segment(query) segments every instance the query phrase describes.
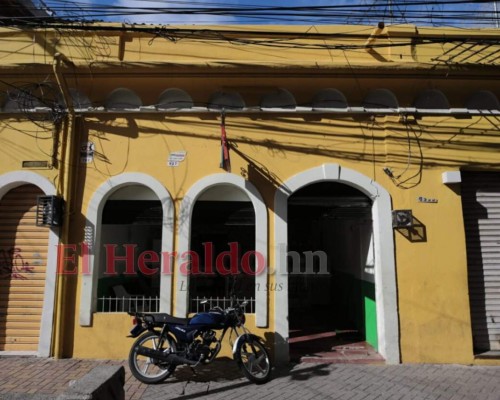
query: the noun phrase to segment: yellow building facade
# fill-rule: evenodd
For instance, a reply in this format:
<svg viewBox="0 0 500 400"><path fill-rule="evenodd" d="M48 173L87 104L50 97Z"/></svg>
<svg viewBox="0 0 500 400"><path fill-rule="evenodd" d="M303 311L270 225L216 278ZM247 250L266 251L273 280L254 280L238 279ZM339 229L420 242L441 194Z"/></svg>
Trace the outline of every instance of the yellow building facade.
<svg viewBox="0 0 500 400"><path fill-rule="evenodd" d="M233 288L250 301L248 326L266 340L277 361L289 360L293 333L311 327L340 332L356 332L388 362L482 363L479 354L500 350L498 316L500 216L499 96L500 47L498 30L431 29L412 26L362 26L274 27L240 26L187 28L88 24L25 30L1 27L0 200L2 275L0 290L0 352L34 352L42 356L93 358L126 358L132 341L126 336L132 320L125 312L139 309L185 316L200 309L199 299L208 297L223 306Z"/></svg>

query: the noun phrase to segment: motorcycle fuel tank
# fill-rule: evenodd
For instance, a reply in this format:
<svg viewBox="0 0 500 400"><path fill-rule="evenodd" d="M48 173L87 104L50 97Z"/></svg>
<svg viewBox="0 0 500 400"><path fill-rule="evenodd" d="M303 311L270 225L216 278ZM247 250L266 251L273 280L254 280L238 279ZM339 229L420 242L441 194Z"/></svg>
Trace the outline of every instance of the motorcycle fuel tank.
<svg viewBox="0 0 500 400"><path fill-rule="evenodd" d="M192 317L188 325L201 325L219 327L223 326L224 324L225 317L223 313L215 311L216 312L209 312L199 313Z"/></svg>

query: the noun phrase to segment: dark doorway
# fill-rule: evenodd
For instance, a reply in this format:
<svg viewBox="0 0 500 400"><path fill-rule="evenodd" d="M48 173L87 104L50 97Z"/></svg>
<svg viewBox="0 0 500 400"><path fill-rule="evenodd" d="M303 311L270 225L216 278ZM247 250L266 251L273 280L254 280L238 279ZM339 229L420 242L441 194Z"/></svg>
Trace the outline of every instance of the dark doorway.
<svg viewBox="0 0 500 400"><path fill-rule="evenodd" d="M334 182L323 182L306 186L290 196L288 204L288 258L290 353L292 357L332 350L336 343L347 342L367 342L376 349L377 344L373 252L372 239L371 200L358 190L347 185Z"/></svg>

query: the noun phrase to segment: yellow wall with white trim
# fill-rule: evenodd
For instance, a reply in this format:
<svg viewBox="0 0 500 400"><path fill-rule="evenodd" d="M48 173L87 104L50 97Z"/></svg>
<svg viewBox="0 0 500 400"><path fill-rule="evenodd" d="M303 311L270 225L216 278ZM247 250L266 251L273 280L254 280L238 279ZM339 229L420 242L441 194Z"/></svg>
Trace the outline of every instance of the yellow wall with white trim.
<svg viewBox="0 0 500 400"><path fill-rule="evenodd" d="M469 308L465 240L460 191L441 182L441 173L452 170L467 169L500 170L498 116L474 116L460 119L453 115L403 119L398 116L286 114L272 115L240 113L226 116L227 137L236 148L231 151L232 172L251 180L261 194L269 210L269 264L273 262L273 204L275 187L295 174L326 163L335 163L363 174L383 186L391 195L393 209L411 209L425 227L426 241L411 242L398 232L394 232L402 362L474 363ZM409 105L419 92L429 87L441 89L453 104L463 104L467 93L482 89L491 90L499 96L500 86L492 78L498 70L491 67L461 73L460 78L454 76L455 69L442 64L432 65L432 58L443 54L450 47L429 44L419 48L417 58L409 46L384 52L385 62L376 61L368 52L284 50L279 52L218 42L207 45L188 39L174 43L164 39L142 34L128 34L122 63L118 47L120 35L94 32L84 36L36 33L38 42L29 34L2 27L0 39L7 55L2 61L1 71L9 73L5 79L13 84L20 79L19 65L27 65L23 81L37 80L52 71L52 55L57 50L75 62L73 67L66 65L64 72L68 85L78 87L97 103L102 103L108 93L117 87L127 86L139 93L145 104L154 104L162 90L168 87L181 87L197 101L205 104L214 91L226 88L238 90L248 103L257 104L262 95L279 86L293 92L298 104L306 104L318 89L331 86L342 90L350 103L360 102L369 89L384 87L395 92L401 104ZM74 147L87 140L95 142L96 150L93 163L78 166L77 160L38 172L60 185L61 166L66 165L77 174L70 220L69 243L82 242L86 210L96 189L110 177L126 172L145 172L163 183L172 196L179 216L179 205L186 191L201 178L220 171L220 119L217 114L179 115L104 114L94 113L79 118L83 121L72 140ZM131 341L125 337L130 327L130 317L123 315L94 314L92 327L80 327L78 319L81 288L80 276L66 276L61 330L56 332L56 343L61 343L61 355L71 357L126 358ZM0 115L1 173L21 169L20 160L49 159L54 153L54 134L32 123L23 121L23 116ZM187 150L187 157L177 168L167 167L168 153L179 150ZM406 184L409 188L398 187L382 170L387 166L403 180L414 175ZM256 332L263 334L274 331L274 298L271 293L268 313L270 320L269 329ZM412 26L391 31L409 38L396 40L410 43ZM331 40L336 43L363 43L366 38L357 37ZM320 28L323 33L347 32L355 29L344 27ZM493 35L498 31L473 31L472 36ZM439 35L459 35L462 31L440 30ZM60 141L56 146L56 158L64 157ZM437 203L420 203L418 197L437 199ZM356 33L369 35L373 27L364 27ZM433 30L420 31L435 34Z"/></svg>

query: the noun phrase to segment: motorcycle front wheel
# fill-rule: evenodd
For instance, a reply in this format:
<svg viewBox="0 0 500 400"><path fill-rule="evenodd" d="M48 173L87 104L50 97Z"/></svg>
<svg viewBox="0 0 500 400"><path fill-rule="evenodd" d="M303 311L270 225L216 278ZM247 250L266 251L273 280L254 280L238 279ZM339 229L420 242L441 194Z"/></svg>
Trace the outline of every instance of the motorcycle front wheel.
<svg viewBox="0 0 500 400"><path fill-rule="evenodd" d="M139 337L133 344L129 354L129 365L131 372L135 378L144 383L150 384L162 382L170 376L174 371L176 367L167 362L155 359L145 356L137 354L135 349L138 345L161 351L167 354L175 352L176 350L175 342L168 337L164 339L160 347L160 339L158 334L154 332L146 332Z"/></svg>
<svg viewBox="0 0 500 400"><path fill-rule="evenodd" d="M270 378L271 374L271 364L269 354L257 337L245 337L240 340L237 346L234 354L234 358L240 368L246 377L246 378L255 383L260 384L267 382Z"/></svg>

